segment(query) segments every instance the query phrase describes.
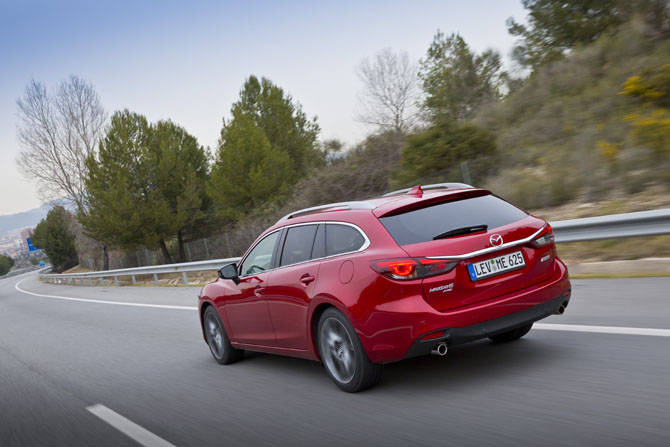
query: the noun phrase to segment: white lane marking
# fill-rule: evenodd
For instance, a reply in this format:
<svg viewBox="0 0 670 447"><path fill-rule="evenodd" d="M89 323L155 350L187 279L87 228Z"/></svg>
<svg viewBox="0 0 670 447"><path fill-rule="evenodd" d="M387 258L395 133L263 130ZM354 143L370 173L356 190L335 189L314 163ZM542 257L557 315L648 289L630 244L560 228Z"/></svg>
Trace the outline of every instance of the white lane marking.
<svg viewBox="0 0 670 447"><path fill-rule="evenodd" d="M85 408L90 412L107 423L131 438L140 444L147 447L175 447L174 445L147 430L103 405L96 404Z"/></svg>
<svg viewBox="0 0 670 447"><path fill-rule="evenodd" d="M27 291L19 287L21 283L30 278L25 278L15 284L15 289L19 292L35 296L56 299L103 304L138 307L167 309L178 310L187 310L191 311L199 309L194 306L161 305L157 304L151 304L128 302L122 302L99 300L50 295L43 294Z"/></svg>
<svg viewBox="0 0 670 447"><path fill-rule="evenodd" d="M670 329L664 329L644 328L628 327L597 326L585 325L555 324L535 323L533 327L535 329L561 331L582 332L612 334L635 335L653 336L670 337Z"/></svg>
<svg viewBox="0 0 670 447"><path fill-rule="evenodd" d="M543 330L597 333L611 334L634 335L655 336L670 337L670 329L639 328L631 327L598 326L584 325L558 324L535 323L533 328ZM197 310L196 306L184 306L164 305L124 302L120 302L88 299L60 296L40 294L24 290L19 287L21 283L30 278L24 278L14 286L17 291L35 296L57 299L115 305L136 307L157 308L180 310Z"/></svg>

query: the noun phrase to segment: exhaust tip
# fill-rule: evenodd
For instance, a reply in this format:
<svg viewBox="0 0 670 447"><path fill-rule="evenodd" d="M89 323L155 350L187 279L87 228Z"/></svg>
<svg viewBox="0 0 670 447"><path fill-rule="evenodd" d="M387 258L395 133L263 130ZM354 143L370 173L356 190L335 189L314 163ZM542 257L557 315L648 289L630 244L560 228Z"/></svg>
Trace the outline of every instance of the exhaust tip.
<svg viewBox="0 0 670 447"><path fill-rule="evenodd" d="M564 314L565 310L567 307L568 302L566 301L564 302L563 302L556 312L557 315L561 315Z"/></svg>
<svg viewBox="0 0 670 447"><path fill-rule="evenodd" d="M438 344L436 348L430 352L432 353L430 354L436 355L443 356L447 354L448 350L447 344L443 342L439 344Z"/></svg>

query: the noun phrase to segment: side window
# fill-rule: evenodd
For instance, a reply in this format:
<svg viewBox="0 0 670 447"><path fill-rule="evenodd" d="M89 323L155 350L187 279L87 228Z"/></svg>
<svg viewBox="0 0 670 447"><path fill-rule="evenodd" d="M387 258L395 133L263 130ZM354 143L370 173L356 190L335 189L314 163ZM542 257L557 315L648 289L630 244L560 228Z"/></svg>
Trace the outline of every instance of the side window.
<svg viewBox="0 0 670 447"><path fill-rule="evenodd" d="M356 229L350 226L335 224L326 224L326 251L328 256L357 251L365 244L365 239L361 233Z"/></svg>
<svg viewBox="0 0 670 447"><path fill-rule="evenodd" d="M310 259L316 232L317 230L317 225L307 225L303 226L298 226L289 228L286 236L281 258L280 266L288 265L306 261Z"/></svg>
<svg viewBox="0 0 670 447"><path fill-rule="evenodd" d="M278 238L281 232L276 230L275 232L267 236L256 245L245 259L241 266L240 272L240 276L248 276L270 269L272 262L272 255Z"/></svg>

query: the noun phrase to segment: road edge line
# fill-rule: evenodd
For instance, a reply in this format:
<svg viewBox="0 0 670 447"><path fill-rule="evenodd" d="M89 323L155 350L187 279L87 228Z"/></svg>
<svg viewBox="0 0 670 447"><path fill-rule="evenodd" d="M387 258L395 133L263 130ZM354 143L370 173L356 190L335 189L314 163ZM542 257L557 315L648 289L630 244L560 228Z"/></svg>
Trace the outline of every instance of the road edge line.
<svg viewBox="0 0 670 447"><path fill-rule="evenodd" d="M18 286L30 277L24 278L16 283L14 287L18 292L40 297L73 301L94 303L103 304L125 306L134 307L155 308L175 310L186 310L191 311L199 309L195 306L185 306L169 305L151 304L127 302L121 302L80 298L53 295L41 294L24 290Z"/></svg>
<svg viewBox="0 0 670 447"><path fill-rule="evenodd" d="M590 325L556 324L540 323L535 323L533 329L560 331L593 333L631 335L653 336L670 337L670 329L641 328L631 327L598 326Z"/></svg>

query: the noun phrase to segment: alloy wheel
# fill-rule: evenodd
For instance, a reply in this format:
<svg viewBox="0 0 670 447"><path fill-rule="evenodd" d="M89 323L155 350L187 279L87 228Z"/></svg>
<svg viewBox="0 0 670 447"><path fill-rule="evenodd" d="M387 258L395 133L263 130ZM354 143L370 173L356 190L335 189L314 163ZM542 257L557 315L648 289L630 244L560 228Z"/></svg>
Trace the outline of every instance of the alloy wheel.
<svg viewBox="0 0 670 447"><path fill-rule="evenodd" d="M219 322L213 314L209 313L206 318L206 336L208 344L212 353L217 359L222 359L224 352L224 343L222 329Z"/></svg>
<svg viewBox="0 0 670 447"><path fill-rule="evenodd" d="M323 321L320 331L319 338L322 360L332 375L340 382L345 384L350 382L354 376L356 368L356 360L354 348L350 335L342 323L335 318L330 317Z"/></svg>

